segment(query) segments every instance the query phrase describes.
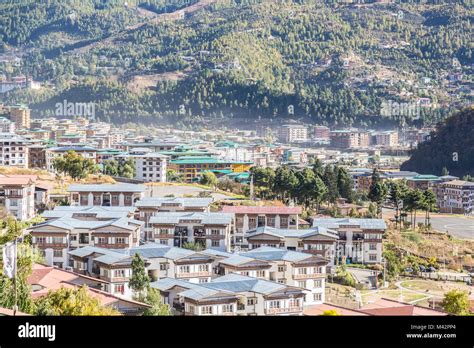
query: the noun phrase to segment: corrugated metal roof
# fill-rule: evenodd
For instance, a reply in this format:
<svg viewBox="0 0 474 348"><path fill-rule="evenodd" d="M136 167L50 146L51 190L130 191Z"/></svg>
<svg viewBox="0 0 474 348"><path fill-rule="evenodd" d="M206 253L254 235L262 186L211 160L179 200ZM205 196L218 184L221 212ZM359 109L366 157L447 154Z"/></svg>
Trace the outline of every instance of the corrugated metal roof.
<svg viewBox="0 0 474 348"><path fill-rule="evenodd" d="M232 223L233 215L229 214L217 212L157 212L154 216L150 217L149 224L178 224L182 220L199 220L203 224L228 224Z"/></svg>
<svg viewBox="0 0 474 348"><path fill-rule="evenodd" d="M138 207L161 207L162 205L167 203L178 204L184 207L208 207L212 203L213 199L211 198L190 198L172 197L173 198L162 197L156 198L152 197L148 197L140 200L135 204Z"/></svg>
<svg viewBox="0 0 474 348"><path fill-rule="evenodd" d="M318 218L313 220L313 227L324 227L333 229L337 229L342 225L353 225L358 226L363 229L381 229L385 230L387 227L383 219L375 219L353 218Z"/></svg>

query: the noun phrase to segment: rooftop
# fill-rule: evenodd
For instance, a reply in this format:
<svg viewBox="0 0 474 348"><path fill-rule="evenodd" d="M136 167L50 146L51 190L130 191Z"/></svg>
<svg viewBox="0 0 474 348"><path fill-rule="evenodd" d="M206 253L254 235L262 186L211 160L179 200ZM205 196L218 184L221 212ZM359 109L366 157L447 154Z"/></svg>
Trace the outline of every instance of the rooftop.
<svg viewBox="0 0 474 348"><path fill-rule="evenodd" d="M120 183L116 184L75 184L69 185L67 191L70 192L145 192L146 188L145 185L137 184L129 184Z"/></svg>

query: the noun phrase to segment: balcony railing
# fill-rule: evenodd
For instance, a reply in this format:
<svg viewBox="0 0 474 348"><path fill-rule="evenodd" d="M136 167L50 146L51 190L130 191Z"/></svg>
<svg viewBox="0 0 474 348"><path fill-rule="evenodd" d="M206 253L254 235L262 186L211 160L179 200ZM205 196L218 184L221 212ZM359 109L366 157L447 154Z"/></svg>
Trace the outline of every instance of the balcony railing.
<svg viewBox="0 0 474 348"><path fill-rule="evenodd" d="M323 278L325 277L325 273L314 273L310 274L297 274L293 275L293 277L295 280L302 279L308 279Z"/></svg>
<svg viewBox="0 0 474 348"><path fill-rule="evenodd" d="M211 276L211 272L209 271L203 271L199 272L183 272L177 273L177 277L200 277Z"/></svg>
<svg viewBox="0 0 474 348"><path fill-rule="evenodd" d="M303 307L297 306L289 306L291 307L273 308L269 308L265 309L265 314L272 314L291 313L296 313L301 312L303 311Z"/></svg>

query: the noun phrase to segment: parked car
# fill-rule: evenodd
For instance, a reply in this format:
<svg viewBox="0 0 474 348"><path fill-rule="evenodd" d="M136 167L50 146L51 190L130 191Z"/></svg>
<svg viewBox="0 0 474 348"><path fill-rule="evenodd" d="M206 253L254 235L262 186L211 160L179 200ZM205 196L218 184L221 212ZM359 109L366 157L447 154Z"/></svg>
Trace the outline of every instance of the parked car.
<svg viewBox="0 0 474 348"><path fill-rule="evenodd" d="M426 270L425 266L421 265L419 267L420 272L426 272Z"/></svg>
<svg viewBox="0 0 474 348"><path fill-rule="evenodd" d="M413 273L414 270L410 267L407 267L405 270L406 273Z"/></svg>

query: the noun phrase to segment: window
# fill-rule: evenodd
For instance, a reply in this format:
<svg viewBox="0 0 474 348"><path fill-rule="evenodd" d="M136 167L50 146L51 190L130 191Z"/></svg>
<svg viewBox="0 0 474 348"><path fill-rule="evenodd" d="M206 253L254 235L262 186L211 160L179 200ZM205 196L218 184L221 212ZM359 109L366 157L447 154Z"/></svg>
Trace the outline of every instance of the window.
<svg viewBox="0 0 474 348"><path fill-rule="evenodd" d="M188 312L191 314L195 314L195 307L191 305L189 305L188 308Z"/></svg>
<svg viewBox="0 0 474 348"><path fill-rule="evenodd" d="M375 254L370 254L369 257L369 261L377 261L377 255Z"/></svg>
<svg viewBox="0 0 474 348"><path fill-rule="evenodd" d="M126 238L122 237L117 237L116 240L116 244L125 244L126 242L125 243Z"/></svg>
<svg viewBox="0 0 474 348"><path fill-rule="evenodd" d="M55 244L62 244L63 242L63 237L52 237L52 243Z"/></svg>
<svg viewBox="0 0 474 348"><path fill-rule="evenodd" d="M262 278L266 277L265 276L265 271L263 270L258 270L260 271L256 271L256 276Z"/></svg>
<svg viewBox="0 0 474 348"><path fill-rule="evenodd" d="M237 306L237 310L242 311L240 310L245 310L245 305L241 303L238 303Z"/></svg>
<svg viewBox="0 0 474 348"><path fill-rule="evenodd" d="M240 274L244 276L249 276L249 272L247 271L241 271Z"/></svg>
<svg viewBox="0 0 474 348"><path fill-rule="evenodd" d="M284 272L285 270L285 266L283 265L279 265L278 268L278 272Z"/></svg>
<svg viewBox="0 0 474 348"><path fill-rule="evenodd" d="M159 241L161 245L168 245L168 240L164 239L160 239L160 241Z"/></svg>
<svg viewBox="0 0 474 348"><path fill-rule="evenodd" d="M280 301L269 301L269 308L281 308L281 304Z"/></svg>
<svg viewBox="0 0 474 348"><path fill-rule="evenodd" d="M199 278L199 283L208 283L208 278Z"/></svg>
<svg viewBox="0 0 474 348"><path fill-rule="evenodd" d="M56 250L56 248L53 252L53 256L56 257L62 257L63 255L63 250Z"/></svg>
<svg viewBox="0 0 474 348"><path fill-rule="evenodd" d="M222 306L222 309L223 313L229 313L233 312L233 304L226 304Z"/></svg>
<svg viewBox="0 0 474 348"><path fill-rule="evenodd" d="M255 298L248 298L247 300L247 304L248 306L257 304L257 298L253 297Z"/></svg>
<svg viewBox="0 0 474 348"><path fill-rule="evenodd" d="M297 284L298 287L302 288L306 288L306 281L298 281Z"/></svg>
<svg viewBox="0 0 474 348"><path fill-rule="evenodd" d="M159 228L159 234L162 235L168 234L168 229L161 228L160 230Z"/></svg>
<svg viewBox="0 0 474 348"><path fill-rule="evenodd" d="M209 268L209 265L205 264L203 265L199 265L198 270L199 268L199 272L208 272Z"/></svg>
<svg viewBox="0 0 474 348"><path fill-rule="evenodd" d="M220 240L212 240L211 242L211 246L214 247L219 247L220 245Z"/></svg>
<svg viewBox="0 0 474 348"><path fill-rule="evenodd" d="M322 287L322 280L315 280L314 283L314 287L318 287L318 288Z"/></svg>
<svg viewBox="0 0 474 348"><path fill-rule="evenodd" d="M124 294L125 290L125 288L124 284L114 284L114 293L115 293L118 294L116 293Z"/></svg>
<svg viewBox="0 0 474 348"><path fill-rule="evenodd" d="M168 264L166 263L160 263L160 270L163 271L167 270L168 268Z"/></svg>
<svg viewBox="0 0 474 348"><path fill-rule="evenodd" d="M323 273L323 268L321 267L314 267L314 273Z"/></svg>
<svg viewBox="0 0 474 348"><path fill-rule="evenodd" d="M213 307L211 306L202 306L201 309L201 314L205 315L209 315L213 314Z"/></svg>
<svg viewBox="0 0 474 348"><path fill-rule="evenodd" d="M189 273L190 271L190 267L188 266L180 266L179 268L179 272L182 273Z"/></svg>
<svg viewBox="0 0 474 348"><path fill-rule="evenodd" d="M125 270L121 269L123 270L114 270L114 277L119 277L121 278L125 277Z"/></svg>
<svg viewBox="0 0 474 348"><path fill-rule="evenodd" d="M302 241L298 241L298 246L299 248L303 248L304 246L303 242Z"/></svg>
<svg viewBox="0 0 474 348"><path fill-rule="evenodd" d="M298 268L298 274L302 275L306 275L307 273L307 268L305 267L302 267Z"/></svg>
<svg viewBox="0 0 474 348"><path fill-rule="evenodd" d="M370 243L369 246L369 250L373 250L371 251L377 250L377 245L374 243Z"/></svg>
<svg viewBox="0 0 474 348"><path fill-rule="evenodd" d="M97 243L100 244L107 244L107 240L106 237L98 237L97 239Z"/></svg>
<svg viewBox="0 0 474 348"><path fill-rule="evenodd" d="M218 229L211 229L211 235L220 235L220 230Z"/></svg>
<svg viewBox="0 0 474 348"><path fill-rule="evenodd" d="M37 243L42 244L46 243L46 237L35 237L36 244Z"/></svg>
<svg viewBox="0 0 474 348"><path fill-rule="evenodd" d="M322 294L320 293L317 293L313 294L313 300L316 301L321 301L322 299Z"/></svg>
<svg viewBox="0 0 474 348"><path fill-rule="evenodd" d="M277 282L281 284L285 284L286 282L287 281L283 278L284 279L278 279L278 281Z"/></svg>

